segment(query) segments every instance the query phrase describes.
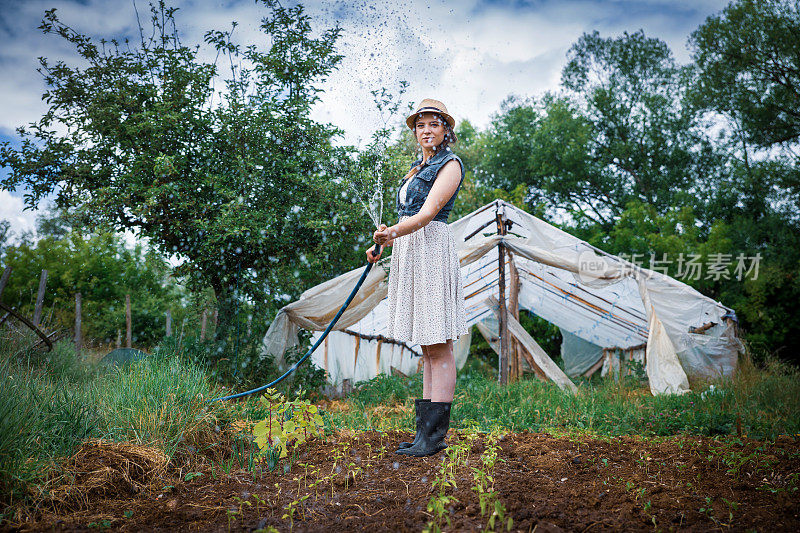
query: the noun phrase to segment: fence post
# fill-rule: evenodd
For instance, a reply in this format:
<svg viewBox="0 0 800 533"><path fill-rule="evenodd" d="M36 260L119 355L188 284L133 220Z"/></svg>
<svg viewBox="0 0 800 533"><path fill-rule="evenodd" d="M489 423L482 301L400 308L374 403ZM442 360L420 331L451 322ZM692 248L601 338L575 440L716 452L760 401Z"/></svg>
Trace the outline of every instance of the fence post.
<svg viewBox="0 0 800 533"><path fill-rule="evenodd" d="M499 375L499 382L504 385L508 384L509 380L509 341L507 313L505 294L505 246L501 241L497 246L499 265L498 263L499 277L498 283L499 295L499 326L500 348ZM497 232L500 235L505 235L505 225L499 210L496 212Z"/></svg>
<svg viewBox="0 0 800 533"><path fill-rule="evenodd" d="M75 315L75 333L74 340L77 354L80 356L82 348L81 321L82 306L81 303L81 293L77 292L75 295L75 302L76 308Z"/></svg>
<svg viewBox="0 0 800 533"><path fill-rule="evenodd" d="M132 348L132 333L131 314L131 310L130 295L126 294L126 348Z"/></svg>
<svg viewBox="0 0 800 533"><path fill-rule="evenodd" d="M10 276L12 270L10 266L5 266L3 273L1 278L0 276L0 296L1 296L6 286Z"/></svg>
<svg viewBox="0 0 800 533"><path fill-rule="evenodd" d="M34 313L33 320L33 324L38 327L40 323L47 278L48 276L48 272L45 268L41 273Z"/></svg>
<svg viewBox="0 0 800 533"><path fill-rule="evenodd" d="M204 342L206 332L207 320L207 312L204 308L201 315L201 321L200 340Z"/></svg>
<svg viewBox="0 0 800 533"><path fill-rule="evenodd" d="M172 334L172 321L171 310L168 309L166 312L166 322L165 329L166 337L170 337Z"/></svg>

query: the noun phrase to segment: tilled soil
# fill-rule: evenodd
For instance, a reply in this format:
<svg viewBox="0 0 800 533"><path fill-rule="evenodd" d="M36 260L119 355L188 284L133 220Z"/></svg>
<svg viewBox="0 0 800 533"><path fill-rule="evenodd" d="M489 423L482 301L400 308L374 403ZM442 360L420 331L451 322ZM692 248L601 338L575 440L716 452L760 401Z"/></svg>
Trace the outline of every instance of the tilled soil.
<svg viewBox="0 0 800 533"><path fill-rule="evenodd" d="M500 440L497 460L492 473L503 522L512 517L512 531L708 531L715 530L800 531L800 442L788 437L770 444L744 439L717 440L693 437L679 437L664 439L564 437L524 432L507 434ZM247 531L276 529L280 531L422 531L434 518L427 503L439 493L431 488L447 455L443 452L425 459L395 455L396 444L409 436L398 432L350 432L307 443L287 474L282 461L273 472L235 467L225 474L222 459L214 464L200 460L181 467L171 466L144 485L96 493L71 507L42 500L32 520L16 526L23 531ZM441 522L445 531L486 531L490 515L482 515L474 484L472 467L480 467L486 437L482 435L455 469L455 486L446 490L449 524ZM451 430L448 440L453 443L464 437ZM501 531L500 516L494 526Z"/></svg>

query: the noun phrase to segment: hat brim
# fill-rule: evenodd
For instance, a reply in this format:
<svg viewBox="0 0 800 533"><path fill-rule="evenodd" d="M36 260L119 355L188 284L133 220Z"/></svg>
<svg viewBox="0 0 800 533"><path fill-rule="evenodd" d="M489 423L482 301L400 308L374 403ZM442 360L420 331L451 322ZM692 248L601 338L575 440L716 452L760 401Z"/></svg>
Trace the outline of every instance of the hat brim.
<svg viewBox="0 0 800 533"><path fill-rule="evenodd" d="M416 112L407 117L406 122L410 129L414 130L415 126L415 122L418 115L426 113L432 113L441 115L454 130L455 126L455 119L447 113L438 110L430 109L423 109Z"/></svg>

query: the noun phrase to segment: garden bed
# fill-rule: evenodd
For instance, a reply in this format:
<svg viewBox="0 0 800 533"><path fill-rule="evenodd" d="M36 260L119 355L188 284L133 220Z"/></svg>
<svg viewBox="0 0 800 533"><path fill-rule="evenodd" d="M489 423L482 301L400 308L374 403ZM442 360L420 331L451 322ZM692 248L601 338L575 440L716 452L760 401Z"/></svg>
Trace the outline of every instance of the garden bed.
<svg viewBox="0 0 800 533"><path fill-rule="evenodd" d="M79 531L111 529L125 531L244 531L276 529L282 531L419 531L440 526L445 530L486 530L493 514L495 529L504 531L512 518L512 531L566 531L671 530L705 531L716 529L775 531L799 531L800 442L787 436L768 443L741 438L672 437L668 438L600 437L525 432L488 434L462 430L449 433L450 450L422 460L393 454L398 442L409 436L399 432L355 432L347 430L305 443L287 472L285 459L272 470L219 457L198 456L175 459L164 471L153 468L149 478L139 477L135 483L109 483L106 490L94 483L90 497L62 500L42 498L27 521L16 524L23 531ZM119 470L112 462L121 455L110 446L106 468ZM87 455L84 449L66 463L75 471L82 470L73 458ZM98 443L93 442L92 464L98 463Z"/></svg>

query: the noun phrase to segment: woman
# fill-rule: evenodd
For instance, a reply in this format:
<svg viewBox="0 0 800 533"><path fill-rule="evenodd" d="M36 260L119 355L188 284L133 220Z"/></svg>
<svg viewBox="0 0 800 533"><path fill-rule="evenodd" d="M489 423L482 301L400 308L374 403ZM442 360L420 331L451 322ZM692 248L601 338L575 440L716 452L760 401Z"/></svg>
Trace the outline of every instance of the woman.
<svg viewBox="0 0 800 533"><path fill-rule="evenodd" d="M423 398L415 400L417 431L413 443L402 443L396 453L420 457L432 455L446 448L444 438L448 430L456 377L453 341L467 332L462 283L455 242L447 221L464 177L462 161L449 149L449 144L457 140L454 131L455 121L448 113L444 103L426 98L406 120L407 125L411 128L422 151L422 157L401 181L397 196L399 222L390 228L383 225L374 233L373 241L381 245L393 246L389 277L388 335L394 339L421 345L423 353ZM371 248L367 253L368 262L376 262L381 256L373 256Z"/></svg>

